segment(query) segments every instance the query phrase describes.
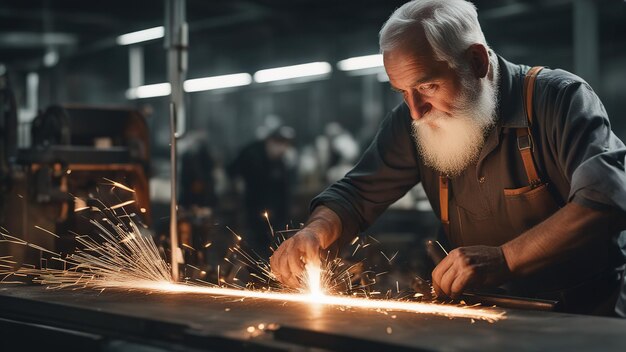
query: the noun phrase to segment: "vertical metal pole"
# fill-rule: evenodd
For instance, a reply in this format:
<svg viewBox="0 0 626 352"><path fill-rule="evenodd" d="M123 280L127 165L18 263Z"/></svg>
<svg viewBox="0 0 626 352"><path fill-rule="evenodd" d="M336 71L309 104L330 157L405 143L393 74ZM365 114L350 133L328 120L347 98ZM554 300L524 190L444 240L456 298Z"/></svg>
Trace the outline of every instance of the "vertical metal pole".
<svg viewBox="0 0 626 352"><path fill-rule="evenodd" d="M171 88L170 102L171 154L171 193L170 226L171 256L172 277L174 281L179 281L179 253L177 223L177 167L176 138L181 136L185 131L185 106L183 85L187 69L187 47L188 39L186 19L186 0L166 0L165 37L165 47L167 51L167 63L168 77Z"/></svg>
<svg viewBox="0 0 626 352"><path fill-rule="evenodd" d="M178 137L185 133L186 127L186 113L184 97L184 89L183 84L186 77L187 68L188 30L186 19L186 0L166 0L165 42L165 47L167 51L167 59L168 79L171 86L171 91L170 100L176 104L177 119L176 132Z"/></svg>
<svg viewBox="0 0 626 352"><path fill-rule="evenodd" d="M35 116L37 113L39 106L39 84L40 86L39 74L35 72L29 72L26 77L26 109Z"/></svg>
<svg viewBox="0 0 626 352"><path fill-rule="evenodd" d="M129 45L129 88L136 88L144 84L144 55L143 46L137 45Z"/></svg>
<svg viewBox="0 0 626 352"><path fill-rule="evenodd" d="M170 230L171 252L171 258L172 278L175 282L179 280L179 257L178 253L179 249L178 241L177 220L177 165L176 132L177 109L175 103L171 101L170 106L170 150L171 172L171 190L170 213Z"/></svg>

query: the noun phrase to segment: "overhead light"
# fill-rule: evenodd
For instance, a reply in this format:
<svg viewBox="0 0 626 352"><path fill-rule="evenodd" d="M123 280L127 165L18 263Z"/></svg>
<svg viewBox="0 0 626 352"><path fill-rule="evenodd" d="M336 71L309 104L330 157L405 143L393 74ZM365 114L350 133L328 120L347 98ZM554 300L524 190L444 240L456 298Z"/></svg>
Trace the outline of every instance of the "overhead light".
<svg viewBox="0 0 626 352"><path fill-rule="evenodd" d="M321 77L329 74L332 70L331 65L327 62L315 62L311 63L267 69L257 71L254 75L254 80L259 83L263 83L273 81L292 79L307 77Z"/></svg>
<svg viewBox="0 0 626 352"><path fill-rule="evenodd" d="M171 88L170 83L159 83L157 84L145 85L133 88L131 88L126 91L126 95L127 99L135 99L165 96L169 95L171 92Z"/></svg>
<svg viewBox="0 0 626 352"><path fill-rule="evenodd" d="M211 90L249 85L252 81L251 75L247 73L236 73L238 74L233 74L186 80L184 83L184 90L187 92L193 92Z"/></svg>
<svg viewBox="0 0 626 352"><path fill-rule="evenodd" d="M186 92L193 92L211 90L248 85L252 82L251 74L246 73L240 73L236 74L233 74L185 80L183 87ZM127 99L137 99L164 96L167 96L171 94L171 88L170 83L160 83L156 84L146 85L131 88L126 91L126 95Z"/></svg>
<svg viewBox="0 0 626 352"><path fill-rule="evenodd" d="M383 58L381 54L376 54L364 56L354 57L339 61L336 66L342 71L349 71L383 67Z"/></svg>
<svg viewBox="0 0 626 352"><path fill-rule="evenodd" d="M158 27L155 27L125 34L117 37L117 44L122 45L128 45L164 37L164 29L163 25Z"/></svg>

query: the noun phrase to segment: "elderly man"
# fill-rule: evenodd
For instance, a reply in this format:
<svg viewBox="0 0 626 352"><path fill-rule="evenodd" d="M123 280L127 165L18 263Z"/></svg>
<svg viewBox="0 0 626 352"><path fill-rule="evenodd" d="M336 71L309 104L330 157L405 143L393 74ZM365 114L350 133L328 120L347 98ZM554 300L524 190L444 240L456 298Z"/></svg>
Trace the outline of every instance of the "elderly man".
<svg viewBox="0 0 626 352"><path fill-rule="evenodd" d="M464 0L416 0L405 4L394 12L380 31L380 45L391 86L404 95L404 103L396 107L383 122L377 135L355 168L312 201L312 215L303 229L281 245L271 258L271 267L278 280L296 287L305 263L319 263L319 251L343 236L351 236L365 229L391 204L421 181L435 212L442 221L445 237L453 250L432 272L433 286L439 294L455 297L467 289L499 286L505 284L511 294L559 300L567 312L614 315L622 278L624 257L617 243L620 231L626 228L626 174L624 168L626 147L611 131L606 111L589 85L579 77L565 71L536 68L513 64L498 56L488 47L478 21L475 6Z"/></svg>

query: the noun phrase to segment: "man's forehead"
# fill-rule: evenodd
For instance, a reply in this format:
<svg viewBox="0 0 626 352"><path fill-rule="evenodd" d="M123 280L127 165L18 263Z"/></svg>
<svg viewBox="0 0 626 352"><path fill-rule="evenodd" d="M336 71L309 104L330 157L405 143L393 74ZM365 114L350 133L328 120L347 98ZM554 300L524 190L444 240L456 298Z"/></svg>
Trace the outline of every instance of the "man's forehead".
<svg viewBox="0 0 626 352"><path fill-rule="evenodd" d="M423 69L427 69L433 66L437 62L434 57L434 56L427 52L421 51L414 51L410 50L396 49L396 50L384 52L383 55L383 60L385 64L397 65L400 64L409 64L413 66L417 66Z"/></svg>
<svg viewBox="0 0 626 352"><path fill-rule="evenodd" d="M398 44L394 49L383 52L383 57L385 65L390 64L396 65L404 63L410 63L411 65L424 66L420 69L427 69L436 63L434 52L425 36L417 34L406 38L398 43Z"/></svg>
<svg viewBox="0 0 626 352"><path fill-rule="evenodd" d="M394 51L382 53L385 67L393 84L393 79L396 74L399 74L404 76L408 74L415 82L411 83L420 83L437 77L447 64L443 62L435 60L432 56L425 56L415 52L398 51Z"/></svg>

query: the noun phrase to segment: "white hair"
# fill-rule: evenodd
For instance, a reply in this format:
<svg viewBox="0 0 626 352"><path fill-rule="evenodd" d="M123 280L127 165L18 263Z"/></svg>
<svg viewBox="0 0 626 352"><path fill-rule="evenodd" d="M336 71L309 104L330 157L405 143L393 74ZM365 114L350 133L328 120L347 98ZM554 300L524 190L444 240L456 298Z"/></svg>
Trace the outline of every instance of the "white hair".
<svg viewBox="0 0 626 352"><path fill-rule="evenodd" d="M397 49L412 39L417 30L423 29L426 38L432 49L437 60L447 62L452 69L461 69L464 65L463 54L472 44L481 44L489 49L477 18L476 7L470 2L463 0L413 0L396 9L381 29L379 35L379 43L381 52Z"/></svg>

